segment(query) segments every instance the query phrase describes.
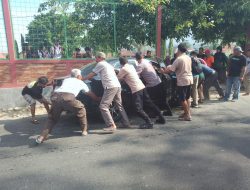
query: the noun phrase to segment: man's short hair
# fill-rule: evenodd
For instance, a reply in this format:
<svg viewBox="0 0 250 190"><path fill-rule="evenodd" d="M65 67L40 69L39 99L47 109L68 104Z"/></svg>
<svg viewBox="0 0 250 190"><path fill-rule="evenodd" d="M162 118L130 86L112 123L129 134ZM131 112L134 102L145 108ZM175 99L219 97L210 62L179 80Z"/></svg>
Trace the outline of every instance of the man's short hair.
<svg viewBox="0 0 250 190"><path fill-rule="evenodd" d="M81 70L79 69L72 69L71 72L71 77L78 78L76 77L81 76Z"/></svg>
<svg viewBox="0 0 250 190"><path fill-rule="evenodd" d="M39 77L37 81L39 84L46 85L48 82L48 78L44 76L40 76L42 77Z"/></svg>
<svg viewBox="0 0 250 190"><path fill-rule="evenodd" d="M198 56L198 53L196 51L192 51L190 54L190 56Z"/></svg>
<svg viewBox="0 0 250 190"><path fill-rule="evenodd" d="M137 52L135 55L136 60L138 60L142 59L142 53L141 52Z"/></svg>
<svg viewBox="0 0 250 190"><path fill-rule="evenodd" d="M149 50L147 50L147 53L151 53L151 51Z"/></svg>
<svg viewBox="0 0 250 190"><path fill-rule="evenodd" d="M128 61L126 57L120 57L119 60L121 65L125 65Z"/></svg>
<svg viewBox="0 0 250 190"><path fill-rule="evenodd" d="M85 47L85 51L91 51L91 48L89 47Z"/></svg>
<svg viewBox="0 0 250 190"><path fill-rule="evenodd" d="M183 53L187 52L187 45L184 43L180 43L178 46L178 50L182 52Z"/></svg>
<svg viewBox="0 0 250 190"><path fill-rule="evenodd" d="M96 58L97 57L101 58L106 59L106 54L103 52L99 52L96 54Z"/></svg>

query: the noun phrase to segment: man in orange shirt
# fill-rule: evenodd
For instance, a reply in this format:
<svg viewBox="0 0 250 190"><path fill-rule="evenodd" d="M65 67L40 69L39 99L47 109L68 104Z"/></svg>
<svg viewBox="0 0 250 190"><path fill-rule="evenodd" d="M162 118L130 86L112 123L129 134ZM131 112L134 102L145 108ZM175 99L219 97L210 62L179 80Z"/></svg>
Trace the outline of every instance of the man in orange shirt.
<svg viewBox="0 0 250 190"><path fill-rule="evenodd" d="M204 59L208 67L209 66L211 69L213 66L214 62L214 58L211 54L211 52L208 48L206 51L205 49L205 53L206 57Z"/></svg>

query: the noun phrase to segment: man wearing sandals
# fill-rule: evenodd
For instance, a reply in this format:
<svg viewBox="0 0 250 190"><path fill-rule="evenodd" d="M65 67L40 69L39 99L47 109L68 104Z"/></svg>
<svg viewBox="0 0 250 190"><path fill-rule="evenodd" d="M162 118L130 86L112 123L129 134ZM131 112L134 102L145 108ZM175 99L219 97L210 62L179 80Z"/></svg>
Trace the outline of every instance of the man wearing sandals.
<svg viewBox="0 0 250 190"><path fill-rule="evenodd" d="M104 93L102 97L101 102L99 107L106 126L104 129L106 131L115 131L117 127L116 126L111 115L109 109L113 101L121 114L124 127L130 127L130 123L122 104L121 91L121 86L114 69L112 65L105 61L106 57L105 53L101 52L100 52L96 54L96 59L97 65L89 75L83 78L83 80L88 80L92 78L96 75L99 74L101 78L102 84L104 89Z"/></svg>
<svg viewBox="0 0 250 190"><path fill-rule="evenodd" d="M45 128L42 132L40 136L35 140L39 144L46 140L48 135L51 131L58 121L63 110L64 111L69 111L76 114L79 120L81 127L82 131L82 135L85 136L88 134L87 131L87 122L86 111L84 106L80 101L76 99L76 97L79 93L81 91L95 100L99 100L98 99L91 91L90 93L88 86L82 81L81 70L77 69L73 69L71 72L71 77L63 80L62 86L55 90L51 97L52 104L47 123Z"/></svg>
<svg viewBox="0 0 250 190"><path fill-rule="evenodd" d="M43 76L41 77L39 77L37 81L30 82L30 83L23 88L22 93L23 98L24 98L29 105L30 107L32 119L31 121L33 124L37 124L39 123L37 119L35 117L36 101L37 101L43 104L48 113L49 113L49 102L42 96L43 88L47 87L48 81L47 77Z"/></svg>
<svg viewBox="0 0 250 190"><path fill-rule="evenodd" d="M192 62L190 57L186 55L187 49L186 44L182 43L178 45L177 58L172 65L170 65L161 72L168 73L175 72L177 77L177 84L178 88L177 92L182 106L184 111L184 113L180 115L179 120L186 121L191 121L190 103L191 89L191 85L193 84L192 67Z"/></svg>

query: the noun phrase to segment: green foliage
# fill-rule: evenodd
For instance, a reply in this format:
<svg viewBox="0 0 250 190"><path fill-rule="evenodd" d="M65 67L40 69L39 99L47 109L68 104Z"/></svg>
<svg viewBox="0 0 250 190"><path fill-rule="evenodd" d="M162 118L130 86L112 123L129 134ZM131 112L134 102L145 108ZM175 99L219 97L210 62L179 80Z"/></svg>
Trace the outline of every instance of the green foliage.
<svg viewBox="0 0 250 190"><path fill-rule="evenodd" d="M41 4L39 10L40 14L29 24L28 29L29 32L26 37L26 41L33 47L43 47L41 46L51 47L55 41L59 40L64 48L71 52L77 47L84 47L89 46L95 49L110 52L117 51L122 48L133 49L143 44L154 45L156 36L155 25L156 27L156 17L155 13L157 6L161 4L163 9L162 28L162 40L171 39L184 40L182 39L192 34L196 40L206 42L215 42L221 39L222 43L237 42L242 45L246 42L246 28L250 22L250 1L242 0L229 0L225 1L219 0L126 0L105 0L107 1L97 0L93 1L79 0L72 2L68 0L50 0ZM117 49L114 48L116 44Z"/></svg>
<svg viewBox="0 0 250 190"><path fill-rule="evenodd" d="M15 55L18 60L19 58L19 50L18 45L16 39L15 42Z"/></svg>

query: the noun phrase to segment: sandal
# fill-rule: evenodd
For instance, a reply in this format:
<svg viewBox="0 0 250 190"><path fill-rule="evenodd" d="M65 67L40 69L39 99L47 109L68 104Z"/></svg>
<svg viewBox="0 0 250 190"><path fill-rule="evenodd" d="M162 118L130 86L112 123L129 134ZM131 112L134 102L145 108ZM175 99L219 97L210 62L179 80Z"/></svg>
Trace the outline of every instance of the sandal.
<svg viewBox="0 0 250 190"><path fill-rule="evenodd" d="M88 132L87 131L83 131L82 134L82 136L87 136L88 134Z"/></svg>
<svg viewBox="0 0 250 190"><path fill-rule="evenodd" d="M44 139L43 137L39 136L38 136L35 141L36 141L37 144L39 144L43 143Z"/></svg>
<svg viewBox="0 0 250 190"><path fill-rule="evenodd" d="M35 119L33 119L32 118L31 123L35 124L39 124L39 121Z"/></svg>
<svg viewBox="0 0 250 190"><path fill-rule="evenodd" d="M192 121L191 117L185 117L187 116L180 118L179 117L179 121Z"/></svg>

